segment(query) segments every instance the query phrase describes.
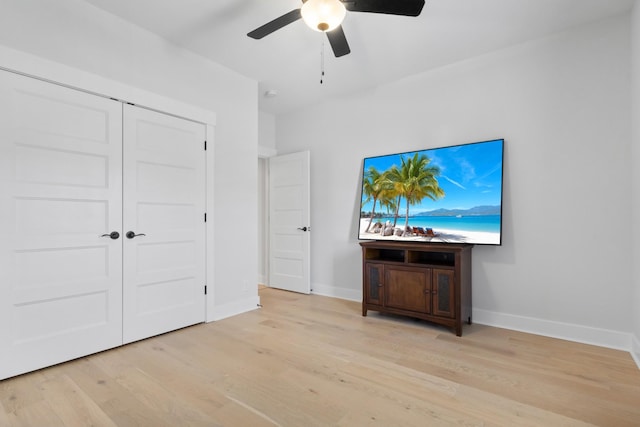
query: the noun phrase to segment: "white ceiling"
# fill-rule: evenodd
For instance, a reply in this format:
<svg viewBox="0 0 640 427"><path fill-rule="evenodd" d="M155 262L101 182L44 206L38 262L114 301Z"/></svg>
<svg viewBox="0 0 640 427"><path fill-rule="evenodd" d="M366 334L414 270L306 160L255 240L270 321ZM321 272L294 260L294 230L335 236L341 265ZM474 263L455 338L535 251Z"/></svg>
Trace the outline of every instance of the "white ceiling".
<svg viewBox="0 0 640 427"><path fill-rule="evenodd" d="M632 8L634 0L427 0L421 15L417 18L352 12L347 12L343 28L351 48L351 54L335 59L328 41L324 43L324 84L320 84L321 57L324 35L311 30L300 20L260 40L248 38L246 33L271 20L301 6L301 0L84 0L90 3L259 82L261 111L278 114L343 94L361 90L508 46L541 37L578 25L627 12ZM279 93L274 99L261 96L268 90L275 90Z"/></svg>

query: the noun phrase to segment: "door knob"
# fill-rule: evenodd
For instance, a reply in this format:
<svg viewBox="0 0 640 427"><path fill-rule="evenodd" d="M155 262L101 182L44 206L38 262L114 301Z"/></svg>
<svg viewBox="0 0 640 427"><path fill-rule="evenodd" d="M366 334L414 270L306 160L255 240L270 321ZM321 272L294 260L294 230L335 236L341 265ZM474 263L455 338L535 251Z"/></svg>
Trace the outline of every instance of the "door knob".
<svg viewBox="0 0 640 427"><path fill-rule="evenodd" d="M99 237L109 237L114 240L118 239L120 236L119 232L115 231L112 232L107 234L100 235L102 236Z"/></svg>
<svg viewBox="0 0 640 427"><path fill-rule="evenodd" d="M305 227L299 227L296 229L303 231L310 231L310 227L303 226Z"/></svg>
<svg viewBox="0 0 640 427"><path fill-rule="evenodd" d="M145 236L147 235L143 233L137 234L133 231L129 231L126 233L126 237L129 239L132 239L138 236Z"/></svg>

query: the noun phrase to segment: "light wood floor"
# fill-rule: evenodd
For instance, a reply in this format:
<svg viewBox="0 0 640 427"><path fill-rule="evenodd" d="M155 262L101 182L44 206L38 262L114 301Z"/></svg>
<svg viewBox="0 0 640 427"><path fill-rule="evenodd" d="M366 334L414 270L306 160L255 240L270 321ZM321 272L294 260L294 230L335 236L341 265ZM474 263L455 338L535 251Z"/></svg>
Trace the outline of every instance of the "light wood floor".
<svg viewBox="0 0 640 427"><path fill-rule="evenodd" d="M372 312L364 319L358 303L317 296L305 296L272 289L261 289L262 309L210 324L202 324L22 376L0 382L0 426L172 426L452 426L640 426L640 372L628 353L478 325L466 326L462 339L445 329L405 318L380 315Z"/></svg>

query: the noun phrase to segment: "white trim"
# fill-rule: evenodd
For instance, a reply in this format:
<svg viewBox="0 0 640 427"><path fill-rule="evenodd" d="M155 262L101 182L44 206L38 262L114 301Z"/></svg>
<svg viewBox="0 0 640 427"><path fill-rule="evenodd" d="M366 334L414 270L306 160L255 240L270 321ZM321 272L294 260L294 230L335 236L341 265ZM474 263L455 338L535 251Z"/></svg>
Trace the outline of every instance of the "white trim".
<svg viewBox="0 0 640 427"><path fill-rule="evenodd" d="M0 69L25 75L72 88L92 93L96 95L111 98L174 115L191 120L215 126L216 122L216 113L157 94L134 87L88 72L26 53L5 47L0 45Z"/></svg>
<svg viewBox="0 0 640 427"><path fill-rule="evenodd" d="M260 307L260 296L254 296L236 301L231 303L215 306L209 314L207 322L220 320L257 309Z"/></svg>
<svg viewBox="0 0 640 427"><path fill-rule="evenodd" d="M206 133L207 149L205 153L206 161L206 210L207 220L205 225L206 231L206 284L207 288L205 318L205 322L213 321L212 314L215 310L215 255L215 237L214 198L213 194L215 186L214 175L213 171L214 163L215 129L212 124L207 124L206 129Z"/></svg>
<svg viewBox="0 0 640 427"><path fill-rule="evenodd" d="M625 351L629 351L640 369L640 340L631 334L599 328L595 328L586 326L500 313L473 308L472 317L474 323L497 327L577 342ZM346 289L328 285L312 283L312 294L320 295L360 302L362 301L362 294L361 290Z"/></svg>
<svg viewBox="0 0 640 427"><path fill-rule="evenodd" d="M259 156L258 179L259 183L258 190L259 195L258 200L262 197L262 202L258 209L259 217L259 225L258 229L261 239L258 239L259 244L262 239L262 244L259 248L259 265L262 265L262 269L258 273L258 283L269 285L269 265L270 251L269 238L270 234L269 225L269 164L268 160Z"/></svg>
<svg viewBox="0 0 640 427"><path fill-rule="evenodd" d="M473 322L486 325L503 328L582 343L626 351L631 351L631 334L610 330L560 322L522 316L501 313L473 308L472 315Z"/></svg>
<svg viewBox="0 0 640 427"><path fill-rule="evenodd" d="M311 288L311 293L315 295L319 295L331 297L358 302L362 302L362 291L328 285L317 283L312 283Z"/></svg>
<svg viewBox="0 0 640 427"><path fill-rule="evenodd" d="M630 353L635 362L639 369L640 369L640 338L634 335L632 335L631 342L631 348Z"/></svg>
<svg viewBox="0 0 640 427"><path fill-rule="evenodd" d="M624 333L616 331L579 325L500 313L477 309L473 309L472 319L474 323L497 327L576 342L625 351L629 351L636 364L640 370L640 340L632 334ZM362 302L362 291L349 289L315 283L312 283L312 294L338 298L358 302Z"/></svg>
<svg viewBox="0 0 640 427"><path fill-rule="evenodd" d="M261 158L267 158L272 157L277 155L277 151L276 149L262 146L258 146L258 157Z"/></svg>

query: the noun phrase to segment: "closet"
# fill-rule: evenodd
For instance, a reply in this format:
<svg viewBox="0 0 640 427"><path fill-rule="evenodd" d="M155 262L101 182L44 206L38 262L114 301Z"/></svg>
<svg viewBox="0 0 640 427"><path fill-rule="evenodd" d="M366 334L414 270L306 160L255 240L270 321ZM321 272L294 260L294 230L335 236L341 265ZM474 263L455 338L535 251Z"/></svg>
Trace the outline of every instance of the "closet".
<svg viewBox="0 0 640 427"><path fill-rule="evenodd" d="M12 376L204 321L205 317L205 124L140 107L116 100L5 71L0 72L0 379Z"/></svg>

